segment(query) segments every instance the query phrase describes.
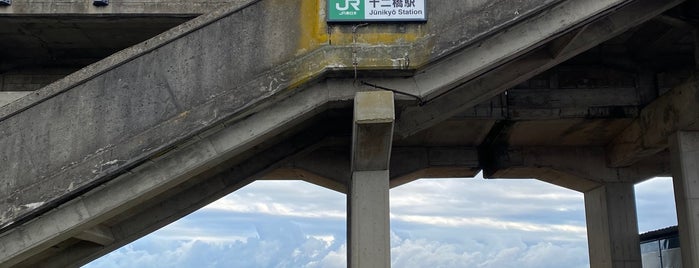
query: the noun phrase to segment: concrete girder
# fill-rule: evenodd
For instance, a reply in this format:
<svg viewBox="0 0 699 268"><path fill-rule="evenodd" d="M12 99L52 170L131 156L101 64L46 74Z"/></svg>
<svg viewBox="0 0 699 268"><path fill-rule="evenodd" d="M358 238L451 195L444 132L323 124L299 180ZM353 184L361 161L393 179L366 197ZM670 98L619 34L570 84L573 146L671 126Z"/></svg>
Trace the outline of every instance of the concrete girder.
<svg viewBox="0 0 699 268"><path fill-rule="evenodd" d="M19 264L31 267L78 267L133 241L170 223L230 193L247 185L277 163L304 153L309 148L314 147L318 139L322 139L325 131L317 129L300 133L280 143L267 148L257 147L252 148L242 155L255 155L251 158L243 157L236 157L220 165L222 168L200 174L181 184L154 197L138 206L114 216L104 222L110 226L114 241L106 245L97 247L89 247L84 244L69 245L45 259L28 259ZM108 185L89 195L115 195L115 190ZM126 178L122 178L128 183L138 184L139 182Z"/></svg>
<svg viewBox="0 0 699 268"><path fill-rule="evenodd" d="M16 92L10 91L1 91L0 94L0 107L4 106L15 101L16 100L21 98L31 93L30 91L20 91Z"/></svg>
<svg viewBox="0 0 699 268"><path fill-rule="evenodd" d="M552 7L528 19L513 26L506 31L502 31L493 36L478 42L477 46L472 46L441 61L441 64L426 68L424 72L420 72L410 79L399 84L393 84L398 88L412 91L427 100L440 96L446 92L452 90L473 79L491 70L531 51L572 29L601 16L630 1L606 0L604 1L563 1ZM512 40L520 40L513 43Z"/></svg>
<svg viewBox="0 0 699 268"><path fill-rule="evenodd" d="M300 180L319 186L342 193L347 193L347 180L342 180L332 179L302 168L292 167L282 167L270 171L257 177L256 180Z"/></svg>
<svg viewBox="0 0 699 268"><path fill-rule="evenodd" d="M588 25L584 25L571 31L555 39L548 44L548 50L552 58L558 58L560 57L571 49L571 46L577 38L579 38L580 34L586 30L587 26Z"/></svg>
<svg viewBox="0 0 699 268"><path fill-rule="evenodd" d="M200 134L177 148L150 160L134 169L57 208L32 221L17 223L22 228L13 228L0 234L0 267L8 267L22 262L30 257L80 233L115 216L139 206L139 203L144 202L185 182L203 172L220 172L227 169L216 167L232 157L254 148L265 140L281 134L289 128L308 119L323 110L330 94L322 91L325 87L320 85L314 90L301 91L271 107L228 126L223 125ZM352 93L336 88L335 100L339 100L343 96ZM191 212L207 203L200 203L198 207L193 207ZM282 159L276 159L275 163Z"/></svg>
<svg viewBox="0 0 699 268"><path fill-rule="evenodd" d="M450 167L430 167L418 170L413 172L396 178L392 178L390 182L390 187L392 188L400 186L417 180L424 179L433 179L456 178L471 178L476 176L481 169L466 167L452 166Z"/></svg>
<svg viewBox="0 0 699 268"><path fill-rule="evenodd" d="M434 147L394 147L391 159L391 178L390 187L393 188L419 179L442 178L468 178L473 177L480 171L479 167L477 149L468 147L446 147L436 146Z"/></svg>
<svg viewBox="0 0 699 268"><path fill-rule="evenodd" d="M652 177L670 174L670 169L666 157L656 159L652 159L654 163L650 165L642 163L624 168L607 168L605 151L604 147L531 147L495 149L484 147L481 160L484 168L484 178L535 178L570 189L582 192L586 192L598 187L607 183L635 183Z"/></svg>
<svg viewBox="0 0 699 268"><path fill-rule="evenodd" d="M12 267L23 268L32 268L34 267L51 268L79 267L74 264L75 260L89 256L91 254L104 248L104 246L89 242L82 241L82 242L71 244L62 243L51 248L56 252L43 252L47 257L35 262L24 262Z"/></svg>
<svg viewBox="0 0 699 268"><path fill-rule="evenodd" d="M428 99L429 103L420 107L412 107L405 110L397 122L397 130L401 136L407 136L429 127L466 109L489 99L511 87L520 83L631 28L649 20L667 10L683 2L679 0L669 1L640 0L632 2L615 10L610 14L586 24L588 18L579 18L574 25L586 27L574 34L558 36L559 40L551 38L566 33L561 29L549 29L555 31L533 43L524 43L519 53L534 51L516 60L499 62L500 66L484 61L482 66L493 66L489 69L481 68L482 75L471 79L462 79L460 84L449 84L452 88L440 89L441 95L432 95L435 99ZM569 1L570 6L556 9L542 15L557 18L553 21L564 21L569 22L582 14L578 11L599 4L609 4L598 0L588 4L584 1ZM474 58L482 59L497 56L504 52L484 44L484 50L475 52L468 51L454 57L465 57L462 61ZM548 41L566 44L557 53L558 57L552 58L548 49L538 51L534 50ZM535 21L519 25L528 29L546 29L546 26L538 26ZM416 76L415 80L398 87L402 89L415 87L415 85L426 84L418 81ZM439 67L451 70L446 74L454 73L459 67L446 64ZM529 34L527 30L509 31L502 34ZM501 41L508 44L514 42ZM604 14L600 11L594 14ZM568 11L559 13L554 11ZM550 23L543 21L539 23Z"/></svg>
<svg viewBox="0 0 699 268"><path fill-rule="evenodd" d="M273 179L299 179L346 194L351 175L351 150L349 145L341 147L322 147L314 151L290 160L284 163L280 163L280 167L273 170L266 174L262 174L258 179L262 179L266 180Z"/></svg>
<svg viewBox="0 0 699 268"><path fill-rule="evenodd" d="M96 243L103 246L108 245L114 242L114 237L110 228L105 226L98 225L98 226L83 231L79 234L74 237L80 240Z"/></svg>
<svg viewBox="0 0 699 268"><path fill-rule="evenodd" d="M641 106L647 103L642 100L657 97L651 96L639 99L639 95L651 95L645 91L655 91L653 74L645 73L639 78L640 82L638 86L630 85L607 87L602 86L581 88L571 88L569 83L566 88L558 85L558 76L561 71L580 73L578 68L556 68L548 71L549 88L529 88L525 86L520 86L507 90L507 94L501 94L464 111L460 112L450 119L459 118L474 118L518 121L549 120L555 120L575 118L593 119L604 118L612 118L617 119L626 118L633 119L639 114ZM590 67L602 72L633 76L634 74L608 67L595 65ZM583 78L588 77L583 74Z"/></svg>
<svg viewBox="0 0 699 268"><path fill-rule="evenodd" d="M578 118L592 119L601 118L633 118L639 114L638 88L598 88L576 89L548 89L534 90L512 89L507 91L507 107L508 114L506 119L515 121L530 120L548 120Z"/></svg>
<svg viewBox="0 0 699 268"><path fill-rule="evenodd" d="M419 179L442 178L458 178L473 177L480 171L478 159L477 149L469 147L446 147L440 146L430 147L418 146L412 147L404 146L392 147L390 159L390 189ZM347 193L347 185L350 179L350 163L347 147L322 147L311 152L282 163L276 168L255 178L259 180L301 180L343 193Z"/></svg>
<svg viewBox="0 0 699 268"><path fill-rule="evenodd" d="M592 190L600 186L599 182L592 180L575 176L568 173L545 167L511 167L513 168L501 169L491 173L484 173L484 177L488 179L496 179L500 178L507 179L528 179L532 178L552 184L561 187L581 192Z"/></svg>
<svg viewBox="0 0 699 268"><path fill-rule="evenodd" d="M699 130L699 85L699 79L695 73L690 80L666 93L642 109L639 116L607 146L608 163L609 167L621 167L631 165L645 158L667 149L669 136L680 130Z"/></svg>

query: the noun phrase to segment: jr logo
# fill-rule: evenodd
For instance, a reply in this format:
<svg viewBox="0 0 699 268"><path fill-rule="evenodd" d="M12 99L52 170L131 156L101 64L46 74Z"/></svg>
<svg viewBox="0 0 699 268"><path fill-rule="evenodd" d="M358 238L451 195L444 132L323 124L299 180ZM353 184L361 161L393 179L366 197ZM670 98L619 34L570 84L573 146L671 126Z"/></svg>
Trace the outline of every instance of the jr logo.
<svg viewBox="0 0 699 268"><path fill-rule="evenodd" d="M340 3L336 3L336 9L339 11L347 11L350 7L351 6L354 10L359 11L360 9L359 4L360 6L360 0L344 0L345 3L344 6L341 6Z"/></svg>

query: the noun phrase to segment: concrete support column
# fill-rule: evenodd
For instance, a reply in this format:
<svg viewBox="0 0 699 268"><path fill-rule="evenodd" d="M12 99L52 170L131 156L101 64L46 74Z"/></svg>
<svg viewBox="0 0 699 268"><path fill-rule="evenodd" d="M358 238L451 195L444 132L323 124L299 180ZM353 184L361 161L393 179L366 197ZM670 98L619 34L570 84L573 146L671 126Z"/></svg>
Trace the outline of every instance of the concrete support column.
<svg viewBox="0 0 699 268"><path fill-rule="evenodd" d="M680 240L683 267L699 267L699 132L678 132L670 138L670 146L672 158L672 171Z"/></svg>
<svg viewBox="0 0 699 268"><path fill-rule="evenodd" d="M387 170L379 171L361 171L353 172L348 199L349 242L348 267L390 267L390 239L389 216L389 174Z"/></svg>
<svg viewBox="0 0 699 268"><path fill-rule="evenodd" d="M358 92L355 97L352 154L352 175L348 187L348 259L348 268L385 267L390 267L390 238L389 215L389 166L395 117L393 93L386 91L377 91L373 92Z"/></svg>
<svg viewBox="0 0 699 268"><path fill-rule="evenodd" d="M590 266L594 268L641 268L641 259L634 189L633 183L606 183L606 184L584 193L586 214Z"/></svg>

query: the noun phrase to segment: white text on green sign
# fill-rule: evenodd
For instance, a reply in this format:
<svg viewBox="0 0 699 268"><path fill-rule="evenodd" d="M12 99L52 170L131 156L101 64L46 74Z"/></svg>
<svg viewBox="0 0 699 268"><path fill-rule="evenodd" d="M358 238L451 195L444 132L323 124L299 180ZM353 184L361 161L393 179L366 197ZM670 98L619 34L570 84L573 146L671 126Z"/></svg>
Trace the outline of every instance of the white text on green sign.
<svg viewBox="0 0 699 268"><path fill-rule="evenodd" d="M328 21L342 22L343 21L426 21L426 9L425 0L328 0Z"/></svg>

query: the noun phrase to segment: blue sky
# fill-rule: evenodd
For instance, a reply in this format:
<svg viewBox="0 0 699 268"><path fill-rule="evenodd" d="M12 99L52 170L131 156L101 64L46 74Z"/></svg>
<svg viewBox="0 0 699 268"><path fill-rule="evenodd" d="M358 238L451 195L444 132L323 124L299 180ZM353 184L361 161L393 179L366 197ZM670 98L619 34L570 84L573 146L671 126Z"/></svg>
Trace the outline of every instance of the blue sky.
<svg viewBox="0 0 699 268"><path fill-rule="evenodd" d="M420 180L391 190L391 254L393 267L461 267L506 268L589 267L582 194L535 180L489 180L475 179L458 179ZM345 195L303 182L291 181L258 181L217 201L190 215L91 263L85 267L327 267L346 267L346 242ZM676 224L671 178L656 178L636 186L636 193L640 232L644 232Z"/></svg>

